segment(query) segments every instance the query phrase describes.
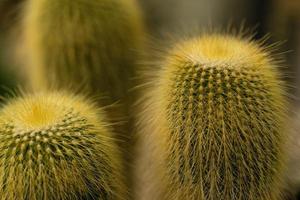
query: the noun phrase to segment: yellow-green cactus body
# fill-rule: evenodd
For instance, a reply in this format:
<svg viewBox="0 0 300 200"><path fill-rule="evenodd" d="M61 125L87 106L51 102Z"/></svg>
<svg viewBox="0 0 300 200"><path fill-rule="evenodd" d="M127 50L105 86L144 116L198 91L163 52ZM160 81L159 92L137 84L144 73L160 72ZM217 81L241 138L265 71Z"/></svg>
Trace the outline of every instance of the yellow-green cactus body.
<svg viewBox="0 0 300 200"><path fill-rule="evenodd" d="M144 184L149 184L138 192L149 195L160 195L154 199L219 200L278 200L280 195L280 187L283 162L282 155L285 136L283 132L283 120L285 113L284 85L280 80L278 67L267 51L258 44L248 39L227 35L211 34L180 42L166 54L161 63L160 69L152 80L152 86L146 94L141 114L140 128L143 145L145 155L141 154ZM147 197L141 199L152 199Z"/></svg>
<svg viewBox="0 0 300 200"><path fill-rule="evenodd" d="M143 28L138 8L133 0L29 0L25 7L24 18L24 38L26 54L29 58L28 78L33 89L40 90L51 88L64 88L87 89L94 94L100 94L107 97L107 103L114 103L118 100L124 98L128 88L136 65L137 53L142 48Z"/></svg>
<svg viewBox="0 0 300 200"><path fill-rule="evenodd" d="M81 97L62 93L39 93L41 94L27 95L11 100L4 107L0 113L0 199L11 200L65 200L88 199L125 199L126 193L123 181L120 159L120 154L113 139L112 134L101 109L95 108L93 104Z"/></svg>

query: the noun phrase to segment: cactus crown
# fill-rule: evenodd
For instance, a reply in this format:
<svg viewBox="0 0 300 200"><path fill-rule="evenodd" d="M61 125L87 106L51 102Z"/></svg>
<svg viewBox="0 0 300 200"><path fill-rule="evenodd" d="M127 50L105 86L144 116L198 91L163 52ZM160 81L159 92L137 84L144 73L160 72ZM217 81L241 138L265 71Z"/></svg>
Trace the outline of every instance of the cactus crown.
<svg viewBox="0 0 300 200"><path fill-rule="evenodd" d="M166 188L166 199L264 199L278 199L282 165L282 152L284 137L282 133L285 108L284 87L279 75L275 62L266 50L257 43L246 39L227 35L214 34L183 41L170 50L161 63L161 67L155 81L146 104L148 113L144 112L147 116L143 116L145 122L151 122L151 131L153 142L158 143L156 151L160 156L164 153L166 159L161 159L166 163L162 163ZM151 116L156 116L150 120Z"/></svg>
<svg viewBox="0 0 300 200"><path fill-rule="evenodd" d="M0 132L0 195L1 199L21 199L19 200L31 199L35 200L42 199L79 199L86 198L115 199L124 194L122 182L120 164L118 158L118 153L108 126L105 122L104 116L101 110L97 110L88 102L84 101L82 97L58 93L44 94L45 93L30 95L18 98L9 102L1 112Z"/></svg>

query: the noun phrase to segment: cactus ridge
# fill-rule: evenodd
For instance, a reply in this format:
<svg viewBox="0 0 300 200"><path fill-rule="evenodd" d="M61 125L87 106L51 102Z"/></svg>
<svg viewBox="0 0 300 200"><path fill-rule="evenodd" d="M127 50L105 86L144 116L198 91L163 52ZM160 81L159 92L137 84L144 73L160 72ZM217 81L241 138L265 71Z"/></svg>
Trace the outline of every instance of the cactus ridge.
<svg viewBox="0 0 300 200"><path fill-rule="evenodd" d="M161 63L161 68L158 72L146 104L142 119L145 123L150 122L151 124L144 127L153 136L148 141L155 143L154 147L156 154L152 157L165 156L161 159L162 175L153 174L153 178L161 175L165 188L164 195L166 199L184 199L257 200L273 200L280 199L280 190L283 161L282 157L284 140L283 129L283 121L285 114L285 106L284 87L277 68L268 52L254 42L231 36L212 34L182 42L173 48ZM155 119L150 117L155 115Z"/></svg>
<svg viewBox="0 0 300 200"><path fill-rule="evenodd" d="M120 199L125 195L119 160L119 154L109 129L102 118L103 113L97 111L91 106L85 105L87 102L78 97L59 94L39 94L39 95L23 97L16 100L5 107L1 113L0 142L0 199L5 199L9 200L18 199L23 200L30 199L34 200L47 199L59 199L63 200L72 199Z"/></svg>

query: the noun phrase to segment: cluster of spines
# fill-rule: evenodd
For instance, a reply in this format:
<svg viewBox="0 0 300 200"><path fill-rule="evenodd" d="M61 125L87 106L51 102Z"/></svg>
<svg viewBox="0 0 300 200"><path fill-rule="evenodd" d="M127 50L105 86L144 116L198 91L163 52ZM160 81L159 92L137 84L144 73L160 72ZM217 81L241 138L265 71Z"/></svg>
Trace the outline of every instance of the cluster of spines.
<svg viewBox="0 0 300 200"><path fill-rule="evenodd" d="M254 198L273 199L271 194L273 177L279 172L281 164L279 160L281 155L280 150L281 146L277 146L283 139L278 127L276 119L272 119L273 112L278 112L276 106L272 105L274 95L266 87L264 75L249 69L245 69L240 71L228 68L206 67L198 66L191 66L181 70L173 81L174 84L169 106L167 110L170 129L170 166L177 166L176 170L171 173L171 180L178 182L178 187L171 192L181 191L182 185L193 186L201 199L228 198L245 199ZM269 191L269 197L262 193ZM182 196L190 195L190 191L185 191L188 193ZM243 197L233 197L237 194ZM268 120L265 125L263 120ZM224 134L224 130L229 131ZM243 164L248 165L243 168Z"/></svg>
<svg viewBox="0 0 300 200"><path fill-rule="evenodd" d="M150 90L151 96L145 101L145 107L148 112L143 111L142 123L149 123L141 128L150 135L147 142L152 144L155 152L152 156L153 162L157 156L162 156L161 163L156 167L163 168L159 174L151 174L151 178L163 180L163 199L214 199L235 200L249 199L276 200L280 198L280 191L283 161L283 151L284 137L283 133L285 109L284 87L277 68L268 53L256 43L245 39L219 35L205 35L201 38L185 41L177 46L165 57L160 70L154 82L155 86ZM158 117L154 118L149 117L151 114Z"/></svg>
<svg viewBox="0 0 300 200"><path fill-rule="evenodd" d="M26 129L18 124L13 119L9 119L6 114L9 110L2 112L0 146L0 198L9 200L18 199L22 200L31 199L35 200L42 199L59 199L63 200L72 199L126 199L126 190L123 182L122 171L120 156L111 132L109 130L103 121L92 121L90 120L96 113L83 113L77 108L71 108L78 103L84 105L86 102L77 101L72 105L61 105L58 109L62 112L55 123L31 129ZM26 98L22 112L32 112L28 109L35 105L26 105ZM66 96L54 95L54 98L66 98ZM36 97L37 104L41 100L40 97ZM102 120L104 116L99 116L99 120ZM42 97L47 102L47 96ZM73 103L68 100L63 103Z"/></svg>

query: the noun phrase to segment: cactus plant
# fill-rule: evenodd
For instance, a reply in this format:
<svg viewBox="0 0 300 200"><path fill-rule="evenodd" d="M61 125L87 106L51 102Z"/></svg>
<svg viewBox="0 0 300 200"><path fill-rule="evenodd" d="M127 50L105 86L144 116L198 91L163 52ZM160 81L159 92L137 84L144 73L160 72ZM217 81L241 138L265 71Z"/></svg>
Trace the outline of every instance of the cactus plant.
<svg viewBox="0 0 300 200"><path fill-rule="evenodd" d="M51 200L100 199L126 199L126 193L122 176L122 169L120 161L120 155L102 110L94 107L93 103L80 96L59 92L43 93L24 95L11 100L3 108L0 113L0 199L11 200L40 200L44 199Z"/></svg>
<svg viewBox="0 0 300 200"><path fill-rule="evenodd" d="M129 144L131 120L129 108L134 96L128 94L128 91L132 86L138 59L143 47L144 29L139 10L135 0L30 0L25 5L24 12L23 29L23 50L20 51L22 56L27 58L25 64L25 68L28 73L25 75L29 83L29 87L36 91L51 89L62 89L82 90L94 96L102 96L99 99L100 106L109 105L106 110L109 116L109 121L115 123L113 127L118 134L117 137L128 142L119 144L130 153ZM119 121L125 121L129 123L119 123ZM127 159L130 156L124 155ZM109 106L113 104L117 106Z"/></svg>
<svg viewBox="0 0 300 200"><path fill-rule="evenodd" d="M148 197L141 199L165 199L236 200L280 200L281 193L282 173L284 164L283 153L283 147L286 137L283 132L286 112L285 87L281 79L276 60L271 54L270 48L263 46L262 42L256 42L249 38L227 34L216 33L203 35L179 42L165 54L160 63L160 68L151 79L151 83L146 93L140 116L139 127L143 143L140 167L144 172L142 180L147 186L139 191L139 197L147 195L161 195L154 198Z"/></svg>
<svg viewBox="0 0 300 200"><path fill-rule="evenodd" d="M24 12L23 28L24 36L24 46L29 62L28 78L31 86L34 90L40 90L58 88L86 89L94 94L99 94L108 98L102 100L106 103L114 103L126 97L127 90L130 86L130 79L135 69L137 57L137 51L142 48L143 32L143 26L135 0L61 0L57 1L49 0L29 0L25 7Z"/></svg>

